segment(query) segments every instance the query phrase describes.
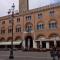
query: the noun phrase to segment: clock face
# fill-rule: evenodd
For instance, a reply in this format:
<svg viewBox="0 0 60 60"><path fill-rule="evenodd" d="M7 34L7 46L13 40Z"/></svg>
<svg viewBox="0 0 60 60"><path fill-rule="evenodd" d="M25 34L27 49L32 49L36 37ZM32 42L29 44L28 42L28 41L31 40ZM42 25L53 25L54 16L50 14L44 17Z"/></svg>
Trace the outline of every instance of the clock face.
<svg viewBox="0 0 60 60"><path fill-rule="evenodd" d="M29 0L29 9L32 9L41 7L52 4L60 2L60 0L34 0L36 1L32 0Z"/></svg>

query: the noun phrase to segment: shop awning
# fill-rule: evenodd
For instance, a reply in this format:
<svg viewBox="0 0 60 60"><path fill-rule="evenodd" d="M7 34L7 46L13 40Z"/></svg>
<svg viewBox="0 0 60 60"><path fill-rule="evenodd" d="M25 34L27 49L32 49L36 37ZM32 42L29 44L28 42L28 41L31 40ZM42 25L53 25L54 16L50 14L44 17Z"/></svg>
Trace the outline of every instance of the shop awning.
<svg viewBox="0 0 60 60"><path fill-rule="evenodd" d="M11 41L9 42L0 42L0 45L11 45ZM13 45L20 45L22 42L23 41L13 41Z"/></svg>

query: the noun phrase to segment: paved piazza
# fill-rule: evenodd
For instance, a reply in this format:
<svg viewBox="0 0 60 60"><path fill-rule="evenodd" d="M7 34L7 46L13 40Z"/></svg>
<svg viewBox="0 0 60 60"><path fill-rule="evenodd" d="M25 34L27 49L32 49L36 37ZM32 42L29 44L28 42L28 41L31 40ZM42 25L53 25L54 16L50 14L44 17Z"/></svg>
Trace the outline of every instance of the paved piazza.
<svg viewBox="0 0 60 60"><path fill-rule="evenodd" d="M14 51L14 59L9 59L9 56L10 52L8 51L0 51L0 60L52 60L51 56L50 58L50 53L48 52L26 52L20 51L16 50L18 51Z"/></svg>

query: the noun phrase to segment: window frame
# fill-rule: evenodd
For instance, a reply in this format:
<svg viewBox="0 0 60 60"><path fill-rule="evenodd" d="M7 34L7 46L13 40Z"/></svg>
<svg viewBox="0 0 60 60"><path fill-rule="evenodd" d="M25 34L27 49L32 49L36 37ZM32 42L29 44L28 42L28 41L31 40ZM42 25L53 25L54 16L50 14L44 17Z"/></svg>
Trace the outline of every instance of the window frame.
<svg viewBox="0 0 60 60"><path fill-rule="evenodd" d="M37 30L43 30L44 28L44 24L42 23L38 23L37 26Z"/></svg>
<svg viewBox="0 0 60 60"><path fill-rule="evenodd" d="M33 16L26 16L26 21L31 21L32 17Z"/></svg>
<svg viewBox="0 0 60 60"><path fill-rule="evenodd" d="M50 21L49 24L49 29L56 29L57 27L57 22L56 21L52 22L54 21Z"/></svg>
<svg viewBox="0 0 60 60"><path fill-rule="evenodd" d="M38 13L38 19L42 19L43 17L43 13Z"/></svg>
<svg viewBox="0 0 60 60"><path fill-rule="evenodd" d="M20 22L20 18L17 18L17 22Z"/></svg>

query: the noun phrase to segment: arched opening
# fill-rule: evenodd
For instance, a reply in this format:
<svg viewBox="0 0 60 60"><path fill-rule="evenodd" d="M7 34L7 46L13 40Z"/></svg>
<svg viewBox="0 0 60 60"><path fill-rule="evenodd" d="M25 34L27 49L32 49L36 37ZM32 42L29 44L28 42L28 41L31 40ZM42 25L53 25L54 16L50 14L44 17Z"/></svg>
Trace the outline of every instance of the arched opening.
<svg viewBox="0 0 60 60"><path fill-rule="evenodd" d="M38 49L42 48L46 48L46 41L44 41L45 39L45 35L41 34L39 34L36 38L37 42L36 40L37 47Z"/></svg>
<svg viewBox="0 0 60 60"><path fill-rule="evenodd" d="M18 36L15 38L15 42L18 42L15 44L15 48L20 49L22 48L22 40L20 36Z"/></svg>
<svg viewBox="0 0 60 60"><path fill-rule="evenodd" d="M43 30L44 28L44 23L38 23L37 26L37 30Z"/></svg>
<svg viewBox="0 0 60 60"><path fill-rule="evenodd" d="M25 28L26 32L31 32L32 30L32 28L33 24L29 22L25 24Z"/></svg>
<svg viewBox="0 0 60 60"><path fill-rule="evenodd" d="M11 42L12 38L13 37L8 37L7 40L7 42Z"/></svg>
<svg viewBox="0 0 60 60"><path fill-rule="evenodd" d="M5 42L5 38L2 37L0 40L0 42Z"/></svg>
<svg viewBox="0 0 60 60"><path fill-rule="evenodd" d="M55 47L60 48L60 38L59 34L55 33L51 33L49 36L50 39L52 39L52 41L50 41L50 48L54 47L52 46L57 46Z"/></svg>
<svg viewBox="0 0 60 60"><path fill-rule="evenodd" d="M49 22L49 28L52 29L56 29L57 27L57 23L55 19L51 20Z"/></svg>
<svg viewBox="0 0 60 60"><path fill-rule="evenodd" d="M10 42L12 41L12 37L8 37L7 40L8 44L6 45L9 50L11 47Z"/></svg>
<svg viewBox="0 0 60 60"><path fill-rule="evenodd" d="M26 36L25 39L25 45L26 49L28 49L29 50L33 48L33 40L32 36Z"/></svg>
<svg viewBox="0 0 60 60"><path fill-rule="evenodd" d="M1 43L4 43L6 41L4 37L3 36L0 40L0 48L3 48L1 49L5 48L5 45Z"/></svg>

